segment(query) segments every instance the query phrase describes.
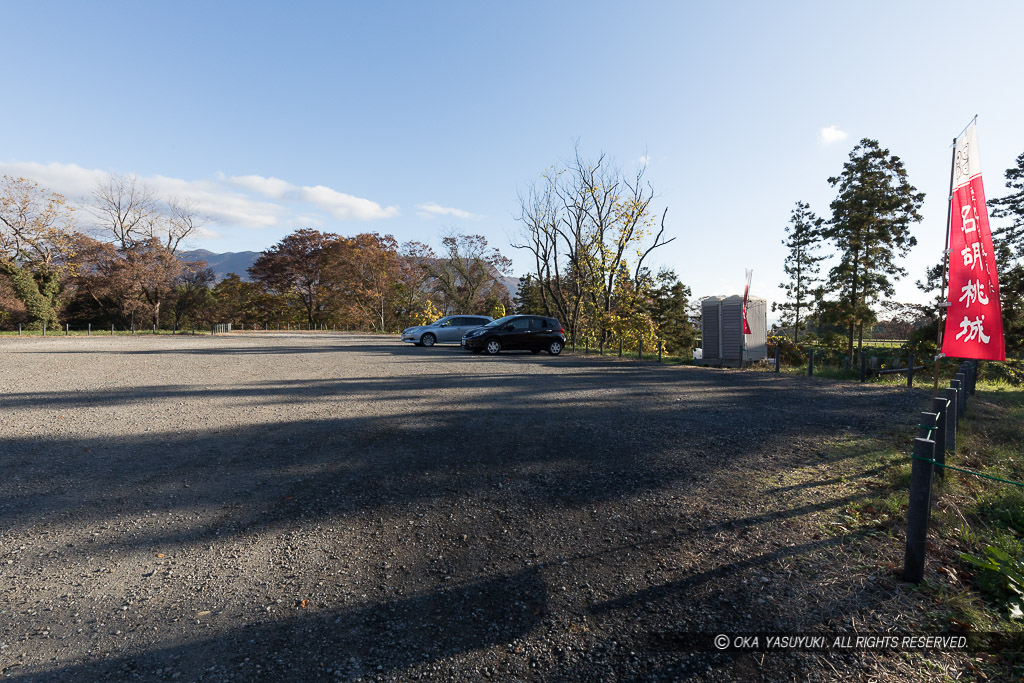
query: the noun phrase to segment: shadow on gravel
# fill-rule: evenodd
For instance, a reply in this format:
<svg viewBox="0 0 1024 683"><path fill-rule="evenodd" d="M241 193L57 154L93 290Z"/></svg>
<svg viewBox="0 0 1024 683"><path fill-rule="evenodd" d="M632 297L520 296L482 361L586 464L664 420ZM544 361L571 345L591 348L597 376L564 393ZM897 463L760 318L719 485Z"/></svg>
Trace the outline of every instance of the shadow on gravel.
<svg viewBox="0 0 1024 683"><path fill-rule="evenodd" d="M547 588L533 569L514 575L488 578L414 597L385 600L363 608L319 610L315 604L303 609L289 605L291 617L250 623L212 639L198 639L171 647L156 647L135 655L122 655L20 676L10 668L11 680L88 681L159 678L156 670L177 671L187 680L228 676L233 680L296 680L300 675L308 680L327 679L329 667L334 677L347 679L382 674L519 639L533 629L547 608Z"/></svg>
<svg viewBox="0 0 1024 683"><path fill-rule="evenodd" d="M0 512L9 524L25 524L73 513L76 519L102 521L110 511L129 516L154 510L225 509L216 519L175 528L149 538L127 537L123 546L201 541L242 529L259 529L303 517L333 517L425 502L491 495L526 508L578 507L661 489L700 490L703 476L723 468L762 468L761 455L798 434L832 435L838 427L868 428L865 416L875 412L879 391L817 401L813 415L807 412L807 388L791 382L772 385L773 420L750 420L748 415L763 412L764 390L757 379L687 373L686 385L695 389L714 380L717 393L702 395L700 405L658 400L661 388L677 392L679 379L662 369L604 367L547 377L540 375L420 375L416 377L258 383L211 389L183 386L142 387L100 393L36 392L0 396L0 412L40 406L57 410L102 406L124 407L162 399L238 398L241 411L249 401L264 405L349 400L338 411L351 413L361 400L385 402L423 396L421 409L369 417L352 416L179 433L157 432L114 438L7 438L0 446L0 458L23 461L0 486ZM562 392L592 389L597 381L613 385L620 375L624 384L583 404L563 405ZM446 405L448 394L458 391L457 405ZM491 388L491 393L460 391Z"/></svg>
<svg viewBox="0 0 1024 683"><path fill-rule="evenodd" d="M573 633L590 648L582 670L552 659L539 669L544 677L644 678L643 670L670 678L679 670L650 659L633 675L616 643L676 624L680 615L715 611L717 623L742 624L742 611L762 597L751 572L794 556L835 548L836 539L770 549L771 537L748 542L748 555L727 555L741 534L848 505L861 495L826 495L809 501L774 497L758 513L745 482L773 476L775 470L821 463L821 444L841 433L862 434L915 420L919 394L877 387L841 388L772 375L525 355L477 358L458 351L372 345L361 352L456 358L461 370L378 377L150 386L87 392L40 390L0 395L0 412L34 409L52 424L0 441L0 521L13 536L35 529L74 529L53 561L84 566L87 556L115 562L151 552L194 554L207 544L324 525L340 528L330 543L409 552L410 575L393 583L419 597L369 597L373 604L355 609L296 610L291 620L223 624L224 636L178 644L154 643L141 654L91 663L80 647L71 654L81 662L45 673L52 680L152 678L156 670L195 661L185 680L203 677L202 661L224 663L237 680L327 677L321 661L350 677L392 672L501 644L545 628L543 615L587 615L598 623L592 632ZM170 431L168 424L118 437L65 435L55 421L63 410L102 408L101 415L120 415L155 402L170 413L187 400L201 425L205 410L231 410L238 426ZM784 601L759 608L783 624L822 624L827 613L793 615L794 605ZM880 599L852 585L828 608L837 615ZM422 587L437 574L434 562L449 563L458 586L432 591ZM245 422L250 406L275 407L276 422ZM522 364L559 365L560 373L510 373L505 368ZM365 569L367 583L392 587L378 563ZM12 609L12 629L27 633L34 620ZM816 491L811 483L775 489L774 496ZM683 556L702 559L692 570L669 562ZM724 660L700 656L684 665L717 666ZM437 677L476 678L465 670L441 670Z"/></svg>

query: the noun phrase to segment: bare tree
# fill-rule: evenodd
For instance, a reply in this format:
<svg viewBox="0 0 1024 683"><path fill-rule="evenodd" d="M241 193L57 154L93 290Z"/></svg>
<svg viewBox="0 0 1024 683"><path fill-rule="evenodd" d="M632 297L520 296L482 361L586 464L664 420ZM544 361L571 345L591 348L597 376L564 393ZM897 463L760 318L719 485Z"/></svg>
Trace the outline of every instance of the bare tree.
<svg viewBox="0 0 1024 683"><path fill-rule="evenodd" d="M128 252L138 241L152 237L152 225L159 215L157 198L147 185L135 175L121 175L111 174L103 181L98 182L91 196L90 209L96 220L96 227L98 232L109 237L120 250Z"/></svg>
<svg viewBox="0 0 1024 683"><path fill-rule="evenodd" d="M91 210L96 220L97 232L110 238L123 257L133 262L132 272L140 279L138 284L151 308L154 325L159 325L161 306L176 278L182 273L183 267L175 257L179 249L187 239L208 222L208 218L200 214L191 200L174 198L164 201L136 175L109 175L106 180L98 183L91 197Z"/></svg>
<svg viewBox="0 0 1024 683"><path fill-rule="evenodd" d="M151 225L149 237L159 239L166 249L173 254L177 253L179 248L191 237L210 221L209 217L199 212L194 202L187 198L171 198L167 203L162 216L163 220Z"/></svg>
<svg viewBox="0 0 1024 683"><path fill-rule="evenodd" d="M445 257L426 264L428 274L433 278L433 288L442 298L446 313L472 313L483 312L486 307L485 300L488 295L496 295L497 299L508 300L508 292L499 278L510 271L511 261L502 255L497 248L488 248L487 239L480 235L465 235L452 231L442 239Z"/></svg>
<svg viewBox="0 0 1024 683"><path fill-rule="evenodd" d="M603 339L606 334L605 326L616 308L621 315L627 307L636 312L638 299L650 286L650 275L644 264L652 251L673 241L664 237L666 208L658 225L650 209L654 191L644 179L646 168L641 165L631 179L610 164L603 153L593 162L584 161L577 147L572 160L562 167L548 170L541 188L534 185L520 195L520 213L517 218L523 227L521 241L512 245L532 253L543 304L546 310L555 309L574 338L582 325L596 326Z"/></svg>

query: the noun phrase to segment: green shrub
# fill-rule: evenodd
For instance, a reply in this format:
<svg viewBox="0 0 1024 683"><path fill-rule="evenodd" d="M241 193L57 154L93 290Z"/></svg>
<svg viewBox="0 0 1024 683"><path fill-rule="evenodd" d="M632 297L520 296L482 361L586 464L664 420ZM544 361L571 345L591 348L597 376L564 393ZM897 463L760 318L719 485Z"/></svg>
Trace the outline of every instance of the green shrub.
<svg viewBox="0 0 1024 683"><path fill-rule="evenodd" d="M979 571L978 586L992 597L1005 605L1010 619L1024 619L1024 612L1021 608L1021 604L1024 599L1024 564L1001 549L990 545L985 548L985 558L964 553L960 554L961 559Z"/></svg>

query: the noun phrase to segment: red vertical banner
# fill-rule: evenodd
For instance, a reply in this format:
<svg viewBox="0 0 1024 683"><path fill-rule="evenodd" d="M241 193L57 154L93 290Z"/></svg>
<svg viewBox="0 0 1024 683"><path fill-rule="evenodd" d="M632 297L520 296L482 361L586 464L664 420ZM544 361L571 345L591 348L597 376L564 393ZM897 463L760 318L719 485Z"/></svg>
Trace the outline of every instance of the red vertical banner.
<svg viewBox="0 0 1024 683"><path fill-rule="evenodd" d="M744 335L751 334L751 330L748 323L747 310L748 297L752 276L752 270L746 270L746 279L742 307L743 321Z"/></svg>
<svg viewBox="0 0 1024 683"><path fill-rule="evenodd" d="M1004 361L1005 357L1003 329L998 279L982 179L978 150L976 124L972 123L956 142L953 165L953 188L949 234L948 306L941 350L944 355L951 357Z"/></svg>

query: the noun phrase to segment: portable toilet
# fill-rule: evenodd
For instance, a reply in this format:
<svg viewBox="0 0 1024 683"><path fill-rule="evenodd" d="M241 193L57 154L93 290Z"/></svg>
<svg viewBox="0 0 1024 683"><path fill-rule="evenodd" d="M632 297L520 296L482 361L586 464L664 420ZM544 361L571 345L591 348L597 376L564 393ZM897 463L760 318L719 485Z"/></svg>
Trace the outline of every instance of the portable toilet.
<svg viewBox="0 0 1024 683"><path fill-rule="evenodd" d="M755 361L765 360L767 356L767 303L764 298L747 297L747 319L751 334L743 334L743 296L712 296L702 300L702 365L741 367Z"/></svg>

